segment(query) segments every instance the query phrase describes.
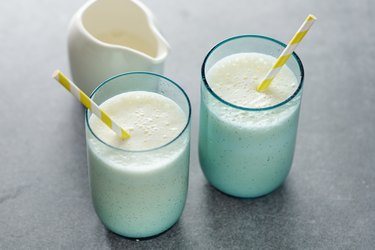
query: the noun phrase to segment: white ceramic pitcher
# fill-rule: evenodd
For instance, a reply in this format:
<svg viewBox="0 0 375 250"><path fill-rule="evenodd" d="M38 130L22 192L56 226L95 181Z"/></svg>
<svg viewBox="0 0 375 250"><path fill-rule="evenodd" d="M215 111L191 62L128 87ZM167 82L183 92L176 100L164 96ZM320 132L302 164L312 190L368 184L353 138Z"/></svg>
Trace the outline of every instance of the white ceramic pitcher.
<svg viewBox="0 0 375 250"><path fill-rule="evenodd" d="M93 0L82 6L73 17L70 24L68 34L68 50L71 73L74 81L88 96L101 82L114 75L125 72L132 71L147 71L162 74L165 60L168 54L169 46L167 42L155 27L152 13L142 3L137 0Z"/></svg>

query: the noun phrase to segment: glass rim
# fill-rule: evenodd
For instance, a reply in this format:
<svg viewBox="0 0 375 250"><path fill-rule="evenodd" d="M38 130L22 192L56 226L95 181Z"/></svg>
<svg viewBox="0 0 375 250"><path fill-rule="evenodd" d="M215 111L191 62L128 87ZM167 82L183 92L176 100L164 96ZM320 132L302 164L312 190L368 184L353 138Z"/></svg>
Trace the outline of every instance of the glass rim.
<svg viewBox="0 0 375 250"><path fill-rule="evenodd" d="M274 109L284 105L288 103L298 95L302 89L303 84L304 80L304 68L302 62L299 57L294 51L292 54L293 58L295 59L298 64L301 75L301 78L298 85L297 89L286 99L274 105L260 108L252 108L240 106L234 104L227 101L223 99L213 91L208 82L206 78L205 70L207 61L213 52L224 44L233 40L244 38L257 38L267 40L277 44L285 48L287 45L273 38L261 35L251 34L240 35L231 37L224 40L220 42L213 47L211 49L208 53L204 59L201 69L201 75L204 85L210 94L218 100L224 104L233 108L246 111L262 111Z"/></svg>
<svg viewBox="0 0 375 250"><path fill-rule="evenodd" d="M154 151L158 150L167 146L171 144L183 135L188 128L191 120L192 111L191 108L191 104L190 100L188 96L181 86L172 80L162 75L156 73L143 71L136 71L130 72L123 73L113 76L109 78L103 82L97 87L94 90L90 95L91 100L99 90L105 85L111 81L117 78L130 75L150 75L154 77L158 77L163 79L167 81L177 88L177 89L181 91L185 98L187 102L188 106L188 114L185 126L179 134L174 137L171 141L165 143L160 146L144 150L129 150L121 148L111 145L104 141L95 134L90 125L89 120L89 114L91 113L86 107L85 114L85 123L91 134L98 140L103 144L113 149L125 152L132 153L138 153Z"/></svg>

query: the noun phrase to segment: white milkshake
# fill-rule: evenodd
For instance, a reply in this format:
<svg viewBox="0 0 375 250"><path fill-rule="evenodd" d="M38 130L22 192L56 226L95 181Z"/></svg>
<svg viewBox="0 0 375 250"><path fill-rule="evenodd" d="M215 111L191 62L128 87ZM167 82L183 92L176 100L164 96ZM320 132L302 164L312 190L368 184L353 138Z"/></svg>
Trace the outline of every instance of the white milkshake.
<svg viewBox="0 0 375 250"><path fill-rule="evenodd" d="M127 140L123 140L103 123L100 119L95 116L90 117L90 124L93 131L96 135L109 145L131 151L140 151L147 150L161 146L169 142L177 136L183 129L186 123L186 117L184 113L178 105L170 99L159 94L145 91L134 91L121 94L111 98L100 105L101 108L106 111L108 115L130 133L131 137Z"/></svg>
<svg viewBox="0 0 375 250"><path fill-rule="evenodd" d="M183 110L172 100L159 94L145 91L134 91L120 94L112 97L99 106L107 112L112 119L128 130L131 136L129 140L124 141L104 124L96 116L91 116L89 120L91 130L87 128L87 136L90 182L94 207L102 222L111 230L119 234L129 237L147 237L155 235L164 231L173 225L181 215L185 203L188 184L189 144L189 135L188 128L181 134L187 123L187 117ZM105 143L98 140L93 133Z"/></svg>
<svg viewBox="0 0 375 250"><path fill-rule="evenodd" d="M210 183L223 192L240 197L257 197L270 192L280 185L289 173L293 157L299 111L300 95L279 107L271 107L284 101L291 97L298 87L296 76L288 67L284 66L272 83L264 92L257 92L256 88L273 64L277 58L264 54L256 53L240 53L227 56L218 61L207 70L206 78L208 85L216 95L229 104L224 103L209 92L203 84L202 89L202 96L199 151L202 170ZM263 111L262 108L270 108Z"/></svg>
<svg viewBox="0 0 375 250"><path fill-rule="evenodd" d="M207 76L207 80L210 86L215 93L226 101L238 106L250 108L263 108L275 105L287 99L297 88L297 80L292 71L287 67L283 67L270 86L265 91L257 92L256 88L266 75L268 71L272 66L276 59L268 55L257 53L240 53L225 57L214 65L208 72Z"/></svg>

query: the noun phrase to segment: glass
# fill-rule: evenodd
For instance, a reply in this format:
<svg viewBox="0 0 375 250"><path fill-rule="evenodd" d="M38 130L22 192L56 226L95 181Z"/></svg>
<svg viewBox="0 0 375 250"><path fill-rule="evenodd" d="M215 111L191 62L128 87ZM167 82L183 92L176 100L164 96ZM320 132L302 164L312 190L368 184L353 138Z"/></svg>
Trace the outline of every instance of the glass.
<svg viewBox="0 0 375 250"><path fill-rule="evenodd" d="M262 108L248 108L234 105L222 99L210 88L210 84L206 79L207 72L216 62L229 55L240 53L255 52L278 57L286 45L271 38L255 35L244 35L227 39L215 46L208 54L204 60L202 68L199 145L199 157L202 170L210 184L225 193L233 196L245 198L252 198L264 195L274 190L283 183L289 172L292 164L294 152L302 91L304 72L302 63L294 52L286 64L296 77L298 82L298 89L284 101L273 106Z"/></svg>
<svg viewBox="0 0 375 250"><path fill-rule="evenodd" d="M98 216L104 225L113 232L127 237L138 238L154 236L161 233L171 227L180 217L185 205L188 187L188 183L190 144L190 130L191 108L190 101L182 88L168 78L153 73L139 72L132 72L119 75L109 79L103 83L92 93L91 98L99 105L113 96L126 92L135 91L147 91L157 93L167 97L176 102L186 115L186 123L183 130L176 138L162 146L153 149L140 151L129 151L109 145L96 136L91 127L89 121L91 113L86 110L86 138L90 184L93 204Z"/></svg>

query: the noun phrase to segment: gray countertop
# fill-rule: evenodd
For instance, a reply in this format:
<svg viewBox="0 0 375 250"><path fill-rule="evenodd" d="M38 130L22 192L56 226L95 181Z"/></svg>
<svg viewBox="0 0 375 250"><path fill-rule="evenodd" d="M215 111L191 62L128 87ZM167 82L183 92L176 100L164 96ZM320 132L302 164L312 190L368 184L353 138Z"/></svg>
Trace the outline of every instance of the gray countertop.
<svg viewBox="0 0 375 250"><path fill-rule="evenodd" d="M226 0L157 1L145 0L145 4L154 12L162 31L172 48L164 74L176 81L187 91L193 106L191 161L188 199L183 215L171 229L155 238L137 241L124 238L106 230L97 217L91 203L87 172L83 111L79 103L50 78L53 70L57 68L69 73L66 44L66 31L70 18L85 0L54 1L28 0L0 1L0 249L265 249L373 249L375 244L375 38L375 1L366 0L350 1L306 1L288 0L284 1ZM297 50L305 66L306 76L294 163L290 174L283 186L269 195L253 200L231 198L217 191L208 184L200 169L197 154L200 70L204 56L214 44L230 36L249 33L264 34L287 43L309 12L315 14L319 19Z"/></svg>

